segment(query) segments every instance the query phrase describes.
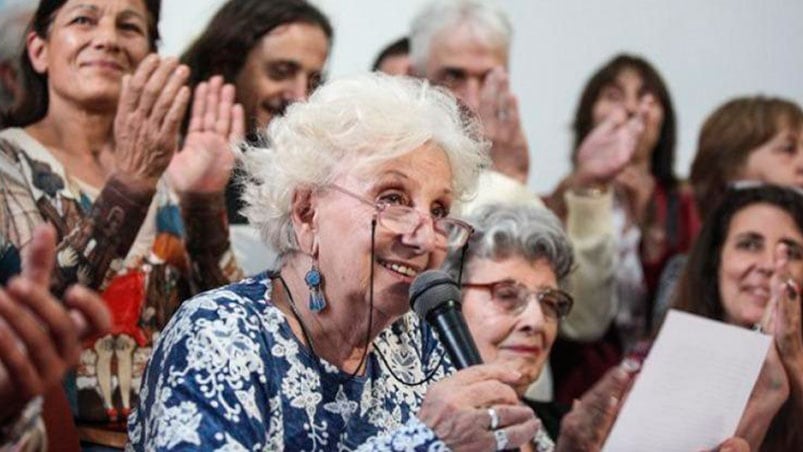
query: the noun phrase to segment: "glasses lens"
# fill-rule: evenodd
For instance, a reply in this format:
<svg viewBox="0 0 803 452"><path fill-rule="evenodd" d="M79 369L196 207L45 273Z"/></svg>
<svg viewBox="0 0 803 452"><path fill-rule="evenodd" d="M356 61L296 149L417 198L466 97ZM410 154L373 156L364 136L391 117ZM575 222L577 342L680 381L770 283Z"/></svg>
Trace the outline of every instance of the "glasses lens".
<svg viewBox="0 0 803 452"><path fill-rule="evenodd" d="M443 237L444 243L448 248L458 248L463 246L467 241L471 232L467 226L461 223L448 218L440 218L435 223L435 230L438 235Z"/></svg>
<svg viewBox="0 0 803 452"><path fill-rule="evenodd" d="M383 206L379 214L379 221L382 226L395 233L402 234L407 234L412 232L419 226L421 219L420 213L409 207L396 205ZM463 224L448 218L441 218L434 221L433 228L434 228L436 244L441 247L458 248L465 244L470 234L470 228Z"/></svg>
<svg viewBox="0 0 803 452"><path fill-rule="evenodd" d="M553 319L561 319L567 315L571 309L572 305L572 298L562 291L550 289L540 293L539 297L544 313Z"/></svg>
<svg viewBox="0 0 803 452"><path fill-rule="evenodd" d="M506 313L515 314L519 311L522 304L522 299L521 288L513 284L507 283L501 283L493 285L492 289L492 297L498 307ZM524 303L526 303L526 294L525 299Z"/></svg>
<svg viewBox="0 0 803 452"><path fill-rule="evenodd" d="M406 234L413 231L418 224L419 219L417 214L413 209L403 206L393 205L383 207L379 214L379 221L382 225L393 233L402 234Z"/></svg>

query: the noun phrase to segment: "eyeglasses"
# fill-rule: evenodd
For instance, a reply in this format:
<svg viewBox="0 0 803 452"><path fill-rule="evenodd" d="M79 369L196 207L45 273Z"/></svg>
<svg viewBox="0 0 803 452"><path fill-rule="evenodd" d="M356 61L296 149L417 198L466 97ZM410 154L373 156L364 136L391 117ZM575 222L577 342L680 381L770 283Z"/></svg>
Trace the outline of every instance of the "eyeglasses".
<svg viewBox="0 0 803 452"><path fill-rule="evenodd" d="M559 321L569 314L573 305L573 297L562 290L549 288L533 291L521 284L511 280L504 280L487 283L463 283L463 287L481 289L490 291L494 305L504 313L516 317L524 311L533 297L537 300L546 319L552 321Z"/></svg>
<svg viewBox="0 0 803 452"><path fill-rule="evenodd" d="M423 219L429 219L433 226L436 247L447 249L456 249L464 246L475 229L467 223L457 219L444 217L438 219L430 214L424 214L413 208L406 206L381 202L373 202L337 185L333 184L328 187L353 198L376 209L376 215L377 223L393 233L400 234L408 234L414 232Z"/></svg>

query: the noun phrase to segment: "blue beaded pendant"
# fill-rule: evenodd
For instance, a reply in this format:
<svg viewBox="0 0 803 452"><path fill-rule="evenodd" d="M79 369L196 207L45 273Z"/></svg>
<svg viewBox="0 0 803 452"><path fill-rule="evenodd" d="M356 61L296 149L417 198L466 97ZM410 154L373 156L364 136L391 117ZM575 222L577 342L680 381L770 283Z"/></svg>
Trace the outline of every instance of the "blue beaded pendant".
<svg viewBox="0 0 803 452"><path fill-rule="evenodd" d="M313 312L320 312L325 308L327 303L323 293L320 289L322 281L322 276L314 264L306 274L304 279L310 291L309 302L309 309Z"/></svg>

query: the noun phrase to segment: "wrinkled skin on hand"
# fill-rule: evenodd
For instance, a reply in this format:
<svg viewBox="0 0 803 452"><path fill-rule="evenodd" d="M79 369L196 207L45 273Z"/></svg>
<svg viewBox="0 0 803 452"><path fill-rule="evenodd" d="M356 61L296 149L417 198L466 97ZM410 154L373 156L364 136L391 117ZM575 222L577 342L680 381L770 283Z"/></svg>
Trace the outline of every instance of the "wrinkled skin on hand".
<svg viewBox="0 0 803 452"><path fill-rule="evenodd" d="M126 75L123 79L123 86L114 123L115 155L117 176L133 186L153 189L176 151L179 128L183 119L190 96L189 88L184 86L189 76L189 69L181 64L174 58L161 59L153 54L144 59L133 75Z"/></svg>
<svg viewBox="0 0 803 452"><path fill-rule="evenodd" d="M518 372L509 370L502 365L486 364L467 368L430 386L418 415L419 419L432 429L446 445L455 450L480 451L496 450L496 441L490 427L490 419L487 409L493 407L499 416L499 428L506 430L509 449L517 448L531 441L540 427L540 423L530 408L520 404L518 397L512 386L518 384L522 377Z"/></svg>

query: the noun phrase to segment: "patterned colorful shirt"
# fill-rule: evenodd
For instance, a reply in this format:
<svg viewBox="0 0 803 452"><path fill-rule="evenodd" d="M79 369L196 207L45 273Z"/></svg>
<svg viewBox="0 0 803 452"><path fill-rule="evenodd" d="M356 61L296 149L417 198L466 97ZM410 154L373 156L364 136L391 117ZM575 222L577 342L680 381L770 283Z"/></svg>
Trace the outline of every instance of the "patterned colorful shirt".
<svg viewBox="0 0 803 452"><path fill-rule="evenodd" d="M200 447L209 450L353 450L360 447L387 450L443 450L446 446L415 416L426 392L426 385L408 386L397 381L378 358L380 352L399 378L407 382L419 381L435 370L434 380L442 378L449 369L439 364L442 350L428 328L421 328L416 317L411 312L379 335L368 358L365 374L352 379L333 365L315 356L295 337L284 315L270 300L272 282L266 273L233 285L202 294L182 304L159 340L144 378L140 404L129 421L130 450L145 451Z"/></svg>
<svg viewBox="0 0 803 452"><path fill-rule="evenodd" d="M26 246L36 225L47 221L56 228L58 242L52 289L58 296L70 285L79 282L100 292L112 315L111 334L86 340L74 381L71 394L80 428L92 429L94 441L109 445L121 445L125 443L124 420L131 407L135 406L142 373L150 354L153 342L181 301L195 293L239 279L241 275L229 247L223 196L184 196L180 201L162 180L155 191L136 192L113 177L99 190L71 177L49 150L22 129L14 128L0 131L0 254L4 267L0 277L7 279L6 270L19 267L19 251Z"/></svg>

